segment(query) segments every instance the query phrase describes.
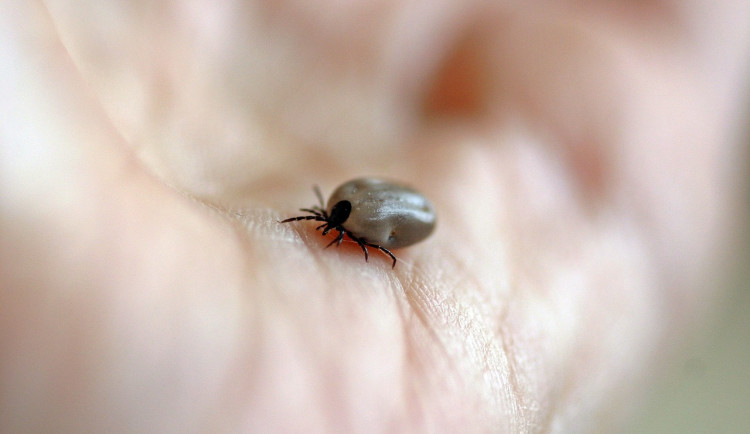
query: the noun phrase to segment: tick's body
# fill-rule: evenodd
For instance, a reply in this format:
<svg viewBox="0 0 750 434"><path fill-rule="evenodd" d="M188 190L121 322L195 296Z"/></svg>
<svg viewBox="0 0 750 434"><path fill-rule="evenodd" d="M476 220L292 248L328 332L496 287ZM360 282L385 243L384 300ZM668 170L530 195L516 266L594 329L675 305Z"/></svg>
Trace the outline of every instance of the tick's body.
<svg viewBox="0 0 750 434"><path fill-rule="evenodd" d="M387 249L405 247L420 241L427 237L435 229L436 217L433 206L423 195L409 187L390 181L374 178L361 178L347 182L336 189L329 199L327 207L324 208L323 199L318 189L314 189L321 205L308 209L300 209L312 215L294 217L284 220L281 223L303 220L312 220L324 222L315 229L323 229L323 235L334 229L340 233L328 246L335 244L340 245L345 234L359 245L368 259L367 246L381 250L392 258L394 268L396 263L396 257Z"/></svg>

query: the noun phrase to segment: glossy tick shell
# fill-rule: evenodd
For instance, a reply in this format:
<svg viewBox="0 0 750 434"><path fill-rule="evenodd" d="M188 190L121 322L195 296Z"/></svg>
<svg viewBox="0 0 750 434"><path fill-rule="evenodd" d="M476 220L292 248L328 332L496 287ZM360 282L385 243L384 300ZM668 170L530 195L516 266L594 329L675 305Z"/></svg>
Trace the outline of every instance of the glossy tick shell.
<svg viewBox="0 0 750 434"><path fill-rule="evenodd" d="M386 248L399 248L408 246L423 240L433 232L436 222L436 216L433 206L425 196L410 187L390 181L374 178L360 178L345 183L336 189L328 200L327 210L330 214L334 206L343 200L352 203L349 217L342 223L343 227L357 236Z"/></svg>
<svg viewBox="0 0 750 434"><path fill-rule="evenodd" d="M408 246L422 240L431 234L436 224L436 216L434 208L427 198L412 188L396 182L377 178L360 178L345 183L336 189L329 199L326 208L319 189L313 188L321 205L300 209L310 215L287 218L279 223L285 223L303 220L311 220L324 222L315 228L325 235L331 231L338 231L338 235L327 247L334 244L340 245L345 234L360 246L368 260L368 246L376 248L391 257L394 268L397 260L389 248L399 248Z"/></svg>

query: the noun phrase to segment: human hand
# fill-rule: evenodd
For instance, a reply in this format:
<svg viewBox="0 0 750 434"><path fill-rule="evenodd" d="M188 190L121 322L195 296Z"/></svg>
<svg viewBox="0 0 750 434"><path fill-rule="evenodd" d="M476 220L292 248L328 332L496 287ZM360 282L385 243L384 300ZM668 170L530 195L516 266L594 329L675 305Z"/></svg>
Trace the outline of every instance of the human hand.
<svg viewBox="0 0 750 434"><path fill-rule="evenodd" d="M147 2L70 3L4 2L0 7L2 115L0 177L0 364L1 368L0 431L282 431L585 431L614 424L667 342L683 332L714 294L705 285L731 225L737 159L730 135L736 128L747 39L745 4L640 2L636 5L482 5L465 2L410 4L371 2L329 6L319 2L199 2L154 6ZM323 251L326 241L308 225L282 226L276 222L315 202L309 187L316 182L327 192L343 181L363 175L386 175L414 185L433 200L439 212L438 230L426 242L397 252L399 263L393 271L387 258L374 254L366 264L356 244Z"/></svg>

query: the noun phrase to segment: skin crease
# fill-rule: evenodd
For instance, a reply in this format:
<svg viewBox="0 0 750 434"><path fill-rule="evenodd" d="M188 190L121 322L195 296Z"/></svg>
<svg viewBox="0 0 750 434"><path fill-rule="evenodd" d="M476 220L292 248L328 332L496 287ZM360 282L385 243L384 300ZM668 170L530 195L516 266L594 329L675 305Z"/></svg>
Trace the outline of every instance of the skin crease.
<svg viewBox="0 0 750 434"><path fill-rule="evenodd" d="M741 171L737 135L745 92L748 2L503 2L491 8L472 2L287 2L124 2L4 1L0 9L0 432L353 431L571 432L604 431L619 424L670 345L690 331L717 294L713 269L728 248ZM329 191L344 180L373 173L416 185L434 202L441 224L425 242L396 252L400 262L394 271L380 254L365 263L356 244L327 250L313 223L290 226L275 223L309 201L311 183Z"/></svg>

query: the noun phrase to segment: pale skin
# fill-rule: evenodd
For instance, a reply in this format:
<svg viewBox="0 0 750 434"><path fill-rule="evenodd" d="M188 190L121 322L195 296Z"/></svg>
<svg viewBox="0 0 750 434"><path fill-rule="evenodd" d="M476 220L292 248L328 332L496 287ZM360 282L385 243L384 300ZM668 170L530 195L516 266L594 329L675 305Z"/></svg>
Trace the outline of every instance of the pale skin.
<svg viewBox="0 0 750 434"><path fill-rule="evenodd" d="M330 5L324 2L188 2L167 6L133 2L5 1L0 11L0 432L343 431L583 432L617 427L672 344L692 330L717 295L715 267L729 249L741 171L737 134L745 90L748 2L607 2L570 5L509 2L489 8L479 2L447 1L408 4L378 1ZM391 177L415 186L434 201L439 217L437 231L423 243L396 251L398 266L376 251L367 264L356 243L328 249L314 222L276 223L317 202L310 187L319 183L325 195L347 179L371 175Z"/></svg>

